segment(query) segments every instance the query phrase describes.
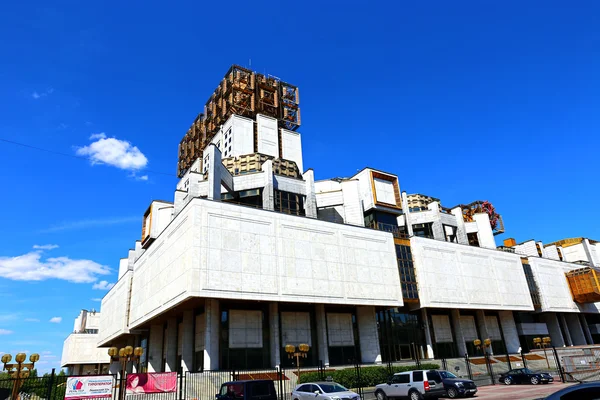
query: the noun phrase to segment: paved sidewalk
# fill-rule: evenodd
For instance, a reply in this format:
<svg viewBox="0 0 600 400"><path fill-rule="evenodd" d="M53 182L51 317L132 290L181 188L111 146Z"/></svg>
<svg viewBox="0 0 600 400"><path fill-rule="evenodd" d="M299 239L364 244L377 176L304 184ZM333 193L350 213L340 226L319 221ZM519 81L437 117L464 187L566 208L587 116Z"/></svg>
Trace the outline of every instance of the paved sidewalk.
<svg viewBox="0 0 600 400"><path fill-rule="evenodd" d="M474 397L475 399L496 400L530 400L543 398L548 395L571 385L571 383L565 384L559 382L555 382L544 385L513 385L509 386L503 385L496 385L480 387L479 386L477 395Z"/></svg>

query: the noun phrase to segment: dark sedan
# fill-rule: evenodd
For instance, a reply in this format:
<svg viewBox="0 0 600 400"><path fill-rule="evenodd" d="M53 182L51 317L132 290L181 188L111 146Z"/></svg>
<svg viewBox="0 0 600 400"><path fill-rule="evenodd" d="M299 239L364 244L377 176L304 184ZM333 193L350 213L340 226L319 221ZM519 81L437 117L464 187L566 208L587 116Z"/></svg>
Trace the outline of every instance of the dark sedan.
<svg viewBox="0 0 600 400"><path fill-rule="evenodd" d="M536 385L541 383L546 384L554 381L553 377L550 374L534 372L527 368L520 368L518 369L513 369L499 376L499 382L507 385L516 384L532 384Z"/></svg>
<svg viewBox="0 0 600 400"><path fill-rule="evenodd" d="M473 397L477 392L477 386L472 380L460 378L450 372L443 370L435 371L428 372L428 377L431 373L438 374L443 384L443 386L446 391L446 395L450 398L467 397ZM438 377L435 376L434 380L439 381Z"/></svg>
<svg viewBox="0 0 600 400"><path fill-rule="evenodd" d="M545 400L595 400L600 398L600 382L594 382L592 383L584 383L577 385L575 385L565 388L554 393L545 398Z"/></svg>

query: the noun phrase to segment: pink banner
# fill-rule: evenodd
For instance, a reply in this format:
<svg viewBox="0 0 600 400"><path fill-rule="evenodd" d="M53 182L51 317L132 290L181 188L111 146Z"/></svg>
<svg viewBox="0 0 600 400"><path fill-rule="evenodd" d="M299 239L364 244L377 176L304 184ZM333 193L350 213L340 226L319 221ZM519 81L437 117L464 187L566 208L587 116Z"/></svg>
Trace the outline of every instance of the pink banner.
<svg viewBox="0 0 600 400"><path fill-rule="evenodd" d="M128 374L126 384L126 394L149 393L161 393L176 392L177 386L177 372L169 372L167 373L150 373Z"/></svg>

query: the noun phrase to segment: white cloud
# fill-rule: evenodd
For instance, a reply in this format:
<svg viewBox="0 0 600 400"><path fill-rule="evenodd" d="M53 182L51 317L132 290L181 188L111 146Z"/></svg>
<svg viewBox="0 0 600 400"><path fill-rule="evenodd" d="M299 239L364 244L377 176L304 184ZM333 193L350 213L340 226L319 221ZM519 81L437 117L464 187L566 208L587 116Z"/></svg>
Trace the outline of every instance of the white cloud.
<svg viewBox="0 0 600 400"><path fill-rule="evenodd" d="M0 328L0 335L8 335L13 333L14 332L6 329L4 329Z"/></svg>
<svg viewBox="0 0 600 400"><path fill-rule="evenodd" d="M54 88L50 88L45 91L41 92L35 91L32 93L32 98L37 100L38 99L45 97L53 93L54 92Z"/></svg>
<svg viewBox="0 0 600 400"><path fill-rule="evenodd" d="M87 219L76 221L71 221L63 222L59 224L55 225L43 230L39 233L49 233L68 230L86 229L91 228L104 226L108 226L132 222L139 222L141 217L135 216L131 216L129 217L112 217L104 219Z"/></svg>
<svg viewBox="0 0 600 400"><path fill-rule="evenodd" d="M102 298L93 298L90 300L97 302L101 302L102 300Z"/></svg>
<svg viewBox="0 0 600 400"><path fill-rule="evenodd" d="M62 321L62 317L54 317L49 320L50 323L61 323Z"/></svg>
<svg viewBox="0 0 600 400"><path fill-rule="evenodd" d="M60 246L53 244L47 244L45 245L35 245L34 244L33 249L46 250L50 250L58 248Z"/></svg>
<svg viewBox="0 0 600 400"><path fill-rule="evenodd" d="M51 351L45 350L47 351L42 351L41 354L43 355L47 355L52 354L52 351Z"/></svg>
<svg viewBox="0 0 600 400"><path fill-rule="evenodd" d="M127 141L108 137L103 133L98 133L90 136L90 140L95 140L90 145L77 148L76 155L89 157L92 165L99 164L105 164L125 170L129 170L136 171L146 167L148 163L148 159L138 148Z"/></svg>
<svg viewBox="0 0 600 400"><path fill-rule="evenodd" d="M109 283L108 281L102 280L102 281L95 283L92 287L93 289L102 290L110 290L114 285L114 283Z"/></svg>
<svg viewBox="0 0 600 400"><path fill-rule="evenodd" d="M106 138L106 134L104 132L100 132L102 133L93 134L88 138L91 140L100 139L104 139Z"/></svg>
<svg viewBox="0 0 600 400"><path fill-rule="evenodd" d="M142 175L144 176L139 176L135 178L138 180L143 181L147 181L148 179L148 175Z"/></svg>
<svg viewBox="0 0 600 400"><path fill-rule="evenodd" d="M25 318L24 321L27 322L40 322L40 320L36 318Z"/></svg>
<svg viewBox="0 0 600 400"><path fill-rule="evenodd" d="M0 277L20 281L39 281L49 279L59 279L77 283L91 283L96 281L99 275L106 275L110 274L110 270L108 266L102 265L90 260L84 259L72 259L68 257L55 257L42 260L42 252L34 251L20 256L10 257L0 257Z"/></svg>

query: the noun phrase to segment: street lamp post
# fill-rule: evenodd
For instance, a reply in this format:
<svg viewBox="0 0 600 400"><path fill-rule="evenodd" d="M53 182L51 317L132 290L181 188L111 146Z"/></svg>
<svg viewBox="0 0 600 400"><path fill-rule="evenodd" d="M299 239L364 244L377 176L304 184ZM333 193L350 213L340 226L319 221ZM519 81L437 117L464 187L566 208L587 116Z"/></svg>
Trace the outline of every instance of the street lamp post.
<svg viewBox="0 0 600 400"><path fill-rule="evenodd" d="M306 358L310 347L308 344L300 344L298 347L298 351L296 351L296 346L287 344L285 347L285 350L288 355L288 358L291 359L296 358L298 381L300 378L300 358Z"/></svg>
<svg viewBox="0 0 600 400"><path fill-rule="evenodd" d="M24 380L29 376L40 356L36 353L30 355L29 359L31 363L23 363L26 359L26 353L18 353L15 357L16 363L10 363L12 357L9 353L2 356L1 360L4 365L4 370L14 378L13 388L11 398L13 400L18 400L18 395Z"/></svg>
<svg viewBox="0 0 600 400"><path fill-rule="evenodd" d="M475 339L473 342L473 343L477 350L482 350L484 354L484 356L488 348L490 348L491 344L491 339L487 338L482 342L480 339Z"/></svg>
<svg viewBox="0 0 600 400"><path fill-rule="evenodd" d="M120 362L121 366L120 373L119 398L124 400L125 396L125 389L124 380L127 364L130 361L138 363L138 370L139 368L139 362L141 357L143 353L143 347L136 347L135 349L131 346L127 346L118 350L117 347L112 347L108 349L108 355L111 357L111 361L116 361Z"/></svg>
<svg viewBox="0 0 600 400"><path fill-rule="evenodd" d="M549 362L546 351L546 347L550 346L551 344L551 338L547 336L542 338L538 337L534 338L533 341L534 345L538 348L542 348L547 362L547 366L549 370L550 369Z"/></svg>

